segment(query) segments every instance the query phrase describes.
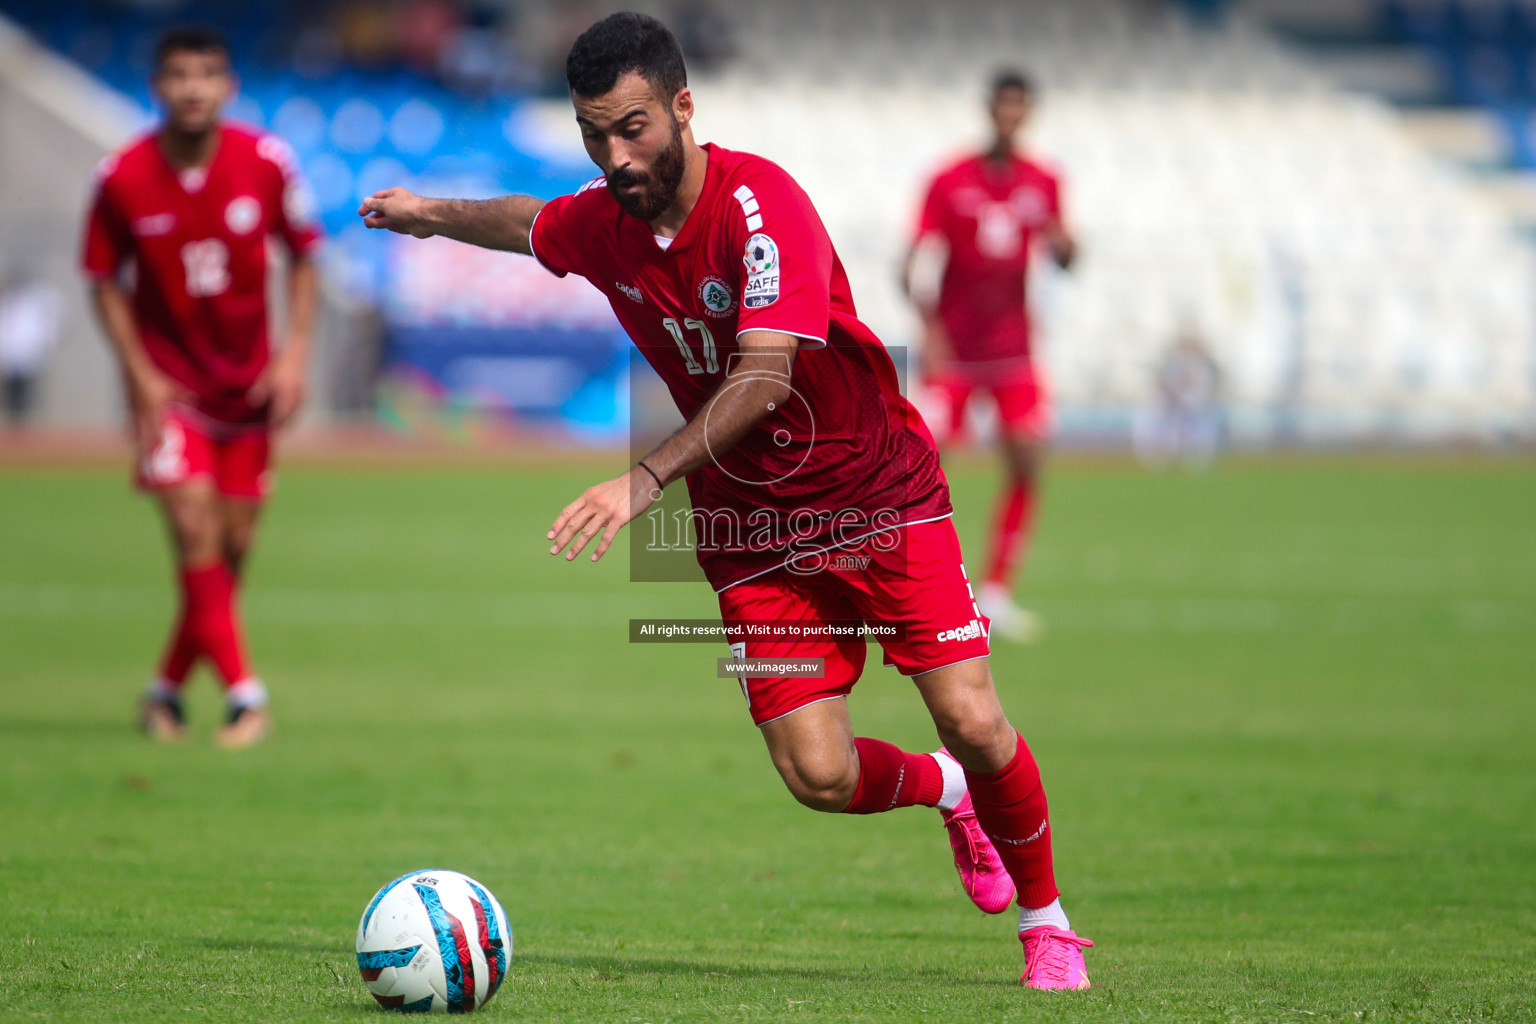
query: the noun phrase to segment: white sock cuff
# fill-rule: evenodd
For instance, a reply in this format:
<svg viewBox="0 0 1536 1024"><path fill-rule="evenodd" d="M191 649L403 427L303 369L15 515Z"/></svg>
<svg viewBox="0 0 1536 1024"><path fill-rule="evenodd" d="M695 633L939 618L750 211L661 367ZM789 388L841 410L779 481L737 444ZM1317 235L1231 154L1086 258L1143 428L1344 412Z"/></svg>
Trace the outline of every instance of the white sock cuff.
<svg viewBox="0 0 1536 1024"><path fill-rule="evenodd" d="M931 753L943 776L943 789L937 806L940 810L949 811L954 809L967 793L967 784L962 766L947 752L941 750Z"/></svg>
<svg viewBox="0 0 1536 1024"><path fill-rule="evenodd" d="M1006 584L993 581L989 581L982 584L980 598L983 603L998 605L1010 604L1012 600L1012 588Z"/></svg>
<svg viewBox="0 0 1536 1024"><path fill-rule="evenodd" d="M1033 928L1049 925L1065 930L1070 930L1070 924L1058 898L1047 906L1040 908L1029 908L1021 906L1018 931L1022 933Z"/></svg>
<svg viewBox="0 0 1536 1024"><path fill-rule="evenodd" d="M226 704L232 708L238 707L258 709L267 706L268 695L264 686L258 678L251 676L229 687L226 692Z"/></svg>

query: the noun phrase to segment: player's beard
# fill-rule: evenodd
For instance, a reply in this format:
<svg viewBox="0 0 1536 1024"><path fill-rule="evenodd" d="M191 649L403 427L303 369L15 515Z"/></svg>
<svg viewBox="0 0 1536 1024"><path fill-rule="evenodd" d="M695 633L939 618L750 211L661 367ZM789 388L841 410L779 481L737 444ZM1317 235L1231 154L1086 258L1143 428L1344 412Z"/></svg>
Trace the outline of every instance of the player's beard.
<svg viewBox="0 0 1536 1024"><path fill-rule="evenodd" d="M165 129L175 136L178 142L188 145L197 145L203 143L219 127L220 104L210 104L200 115L191 118L171 110L165 122Z"/></svg>
<svg viewBox="0 0 1536 1024"><path fill-rule="evenodd" d="M173 120L167 123L166 128L179 144L195 146L205 143L218 126L217 116L187 124Z"/></svg>
<svg viewBox="0 0 1536 1024"><path fill-rule="evenodd" d="M606 183L611 195L627 214L649 222L661 216L675 201L685 169L685 149L680 124L673 117L671 138L666 148L659 154L651 171L645 174L627 170L618 171L607 176ZM626 193L620 187L632 184L643 185L642 192Z"/></svg>

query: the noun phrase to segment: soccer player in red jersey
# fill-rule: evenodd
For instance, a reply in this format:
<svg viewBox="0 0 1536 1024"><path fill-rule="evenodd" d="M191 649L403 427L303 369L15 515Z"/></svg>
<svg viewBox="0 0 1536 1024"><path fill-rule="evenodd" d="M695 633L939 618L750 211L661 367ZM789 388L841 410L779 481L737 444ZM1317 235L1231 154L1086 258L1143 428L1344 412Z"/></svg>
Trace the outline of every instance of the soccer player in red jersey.
<svg viewBox="0 0 1536 1024"><path fill-rule="evenodd" d="M530 254L556 275L580 274L604 292L627 333L667 386L687 423L625 474L592 487L561 511L548 533L551 554L602 556L623 526L644 514L669 483L686 479L700 538L697 557L715 590L737 658L823 658L821 678L796 678L771 663L741 677L742 692L785 784L801 803L821 811L866 814L921 804L940 808L967 895L982 909L1000 914L1018 897L1028 985L1039 988L1086 988L1082 939L1070 929L1054 880L1046 799L1036 761L1001 709L989 668L986 620L975 607L952 523L948 491L931 435L904 396L887 350L857 317L844 270L808 196L779 166L759 157L693 141L694 106L681 54L671 33L652 17L622 12L600 21L578 38L567 59L568 81L585 147L605 176L550 202L523 195L480 201L429 199L391 188L367 198L358 210L370 227ZM887 661L913 679L945 748L920 754L853 734L845 700L865 665L863 634L806 640L753 628L788 623L811 629L852 620L895 627L881 642Z"/></svg>
<svg viewBox="0 0 1536 1024"><path fill-rule="evenodd" d="M224 682L228 718L216 737L225 746L246 746L263 738L269 726L266 689L251 668L236 607L240 574L268 488L271 433L294 414L304 395L318 284L313 256L319 237L291 150L280 139L220 119L220 111L236 87L227 48L219 36L203 29L173 29L158 43L153 87L166 112L162 125L102 161L85 232L83 263L97 316L123 368L136 446L136 484L157 496L170 529L179 572L181 607L167 647L142 704L142 725L156 739L177 739L185 734L180 690L196 661L207 658ZM289 253L287 333L277 355L268 349L267 236L276 234ZM124 270L132 264L132 285L124 284Z"/></svg>
<svg viewBox="0 0 1536 1024"><path fill-rule="evenodd" d="M1011 595L1016 567L1028 545L1036 501L1042 448L1050 429L1048 394L1031 346L1031 319L1026 290L1032 252L1042 245L1063 269L1071 265L1077 248L1063 220L1060 175L1018 151L1015 141L1031 110L1034 88L1022 74L1005 70L994 80L989 106L994 135L990 148L944 168L928 186L913 243L904 265L903 288L911 295L911 275L918 251L929 239L938 242L946 253L936 304L922 308L925 344L922 359L930 415L942 443L963 432L968 401L978 387L992 392L1007 475L994 515L989 563L977 601L1000 635L1027 641L1039 630L1036 617L1015 605Z"/></svg>

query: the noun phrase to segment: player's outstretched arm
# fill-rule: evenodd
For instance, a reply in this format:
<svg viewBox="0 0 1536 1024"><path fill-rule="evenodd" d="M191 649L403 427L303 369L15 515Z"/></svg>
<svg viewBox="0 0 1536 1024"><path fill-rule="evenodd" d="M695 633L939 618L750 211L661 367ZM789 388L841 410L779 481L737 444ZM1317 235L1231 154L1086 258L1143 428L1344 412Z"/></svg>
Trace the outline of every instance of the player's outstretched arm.
<svg viewBox="0 0 1536 1024"><path fill-rule="evenodd" d="M533 222L545 201L532 196L512 195L483 200L441 199L421 197L405 189L396 187L382 190L363 200L358 211L367 227L388 230L421 238L441 236L485 248L531 255L530 234Z"/></svg>
<svg viewBox="0 0 1536 1024"><path fill-rule="evenodd" d="M594 562L604 554L624 525L640 516L661 494L661 488L701 467L735 445L758 422L791 396L791 370L798 343L797 337L776 332L752 331L739 338L739 351L719 388L689 422L622 476L594 486L560 512L547 535L553 556L568 548L566 560L573 560L594 537L599 542L591 557Z"/></svg>

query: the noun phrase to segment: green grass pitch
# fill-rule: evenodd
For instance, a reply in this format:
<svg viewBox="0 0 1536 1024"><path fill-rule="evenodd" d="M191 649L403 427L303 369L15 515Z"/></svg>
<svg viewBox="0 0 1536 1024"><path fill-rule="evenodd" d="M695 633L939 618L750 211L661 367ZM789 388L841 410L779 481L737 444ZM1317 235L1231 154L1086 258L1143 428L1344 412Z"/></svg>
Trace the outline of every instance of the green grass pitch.
<svg viewBox="0 0 1536 1024"><path fill-rule="evenodd" d="M598 566L549 559L542 534L556 510L612 467L286 470L251 569L245 608L256 665L273 689L278 730L266 747L232 754L211 747L217 689L201 674L192 685L195 740L177 749L148 744L129 725L172 608L170 573L153 508L127 491L122 470L5 470L0 480L0 1021L361 1021L382 1019L357 977L351 948L358 915L377 885L415 867L450 867L478 876L502 899L515 929L515 963L487 1018L538 1021L1521 1021L1536 1018L1536 472L1528 461L1338 459L1229 463L1206 477L1151 476L1117 463L1066 460L1054 467L1024 592L1050 630L1038 647L1000 647L993 660L1005 704L1036 750L1052 797L1059 879L1075 926L1090 938L1090 993L1032 993L1015 987L1022 960L1010 917L985 918L961 894L937 814L921 808L864 819L819 815L797 806L778 783L733 682L712 678L721 647L626 644L628 617L714 614L704 586L627 584L624 546ZM915 692L892 672L873 666L850 702L857 730L921 750L935 743ZM953 475L962 538L976 567L991 484L988 464L971 461Z"/></svg>

